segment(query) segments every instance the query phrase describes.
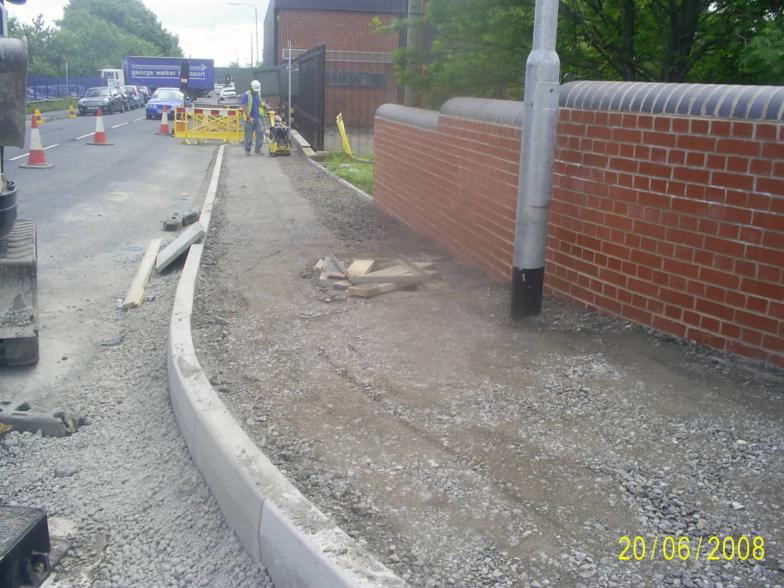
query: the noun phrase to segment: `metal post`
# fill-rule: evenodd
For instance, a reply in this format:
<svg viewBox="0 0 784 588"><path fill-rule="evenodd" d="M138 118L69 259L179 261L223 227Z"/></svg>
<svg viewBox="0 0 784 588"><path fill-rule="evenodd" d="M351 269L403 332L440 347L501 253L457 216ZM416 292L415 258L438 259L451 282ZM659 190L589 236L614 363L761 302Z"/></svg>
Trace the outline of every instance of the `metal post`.
<svg viewBox="0 0 784 588"><path fill-rule="evenodd" d="M419 75L422 61L422 19L424 11L424 4L423 0L409 0L408 5L408 13L406 34L407 38L406 42L408 53L414 52L415 58L415 66L416 74ZM418 96L409 82L404 89L404 104L407 106L418 106Z"/></svg>
<svg viewBox="0 0 784 588"><path fill-rule="evenodd" d="M65 64L65 68L66 88L66 99L70 102L69 81L69 76L68 63L66 60Z"/></svg>
<svg viewBox="0 0 784 588"><path fill-rule="evenodd" d="M259 41L258 24L258 20L257 5L254 4L255 24L255 29L256 51L256 61L253 67L257 67L259 63Z"/></svg>
<svg viewBox="0 0 784 588"><path fill-rule="evenodd" d="M559 104L559 58L555 50L557 30L558 0L536 0L533 47L526 64L522 144L520 158L517 209L513 265L511 317L517 319L541 313L548 217L553 180L556 128Z"/></svg>
<svg viewBox="0 0 784 588"><path fill-rule="evenodd" d="M291 82L292 80L292 43L290 39L288 42L288 64L287 68L288 74L288 86L287 84L288 91L287 114L287 124L290 129L293 129L292 122Z"/></svg>

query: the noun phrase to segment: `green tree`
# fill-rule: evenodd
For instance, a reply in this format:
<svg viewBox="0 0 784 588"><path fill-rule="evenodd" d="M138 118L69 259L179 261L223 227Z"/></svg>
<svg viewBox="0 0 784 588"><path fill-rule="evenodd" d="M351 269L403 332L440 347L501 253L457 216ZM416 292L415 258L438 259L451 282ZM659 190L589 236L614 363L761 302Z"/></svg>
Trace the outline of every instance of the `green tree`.
<svg viewBox="0 0 784 588"><path fill-rule="evenodd" d="M581 79L724 83L784 84L784 17L780 0L560 0L558 46L563 80ZM414 69L415 59L405 49L397 53L397 70L400 83L412 83L424 92L426 105L435 106L450 96L461 95L520 98L524 64L530 50L535 0L429 0L425 21L435 32L431 53L421 71ZM404 28L405 22L396 22L395 27Z"/></svg>
<svg viewBox="0 0 784 588"><path fill-rule="evenodd" d="M71 0L64 10L63 19L57 22L54 28L47 27L41 15L30 24L20 24L14 19L10 20L9 35L27 38L29 57L28 71L32 74L62 76L67 61L71 75L97 75L98 70L104 68L119 68L124 57L129 55L170 56L182 56L178 38L163 28L155 15L147 9L140 0Z"/></svg>

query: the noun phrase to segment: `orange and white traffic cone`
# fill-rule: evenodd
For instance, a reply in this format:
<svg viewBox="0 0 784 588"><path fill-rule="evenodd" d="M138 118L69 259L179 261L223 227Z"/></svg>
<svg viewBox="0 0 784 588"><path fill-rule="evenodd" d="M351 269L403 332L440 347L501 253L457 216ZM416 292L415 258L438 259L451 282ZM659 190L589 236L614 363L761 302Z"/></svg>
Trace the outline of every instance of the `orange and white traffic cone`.
<svg viewBox="0 0 784 588"><path fill-rule="evenodd" d="M168 110L169 110L168 106L164 106L160 126L158 134L163 135L169 135L170 133L168 121Z"/></svg>
<svg viewBox="0 0 784 588"><path fill-rule="evenodd" d="M93 141L86 143L89 145L112 145L112 143L107 142L107 140L102 117L102 112L100 108L98 108L96 114L96 130L94 136Z"/></svg>
<svg viewBox="0 0 784 588"><path fill-rule="evenodd" d="M30 149L27 163L19 166L23 168L43 169L52 168L54 164L48 164L46 161L45 154L43 149L39 131L37 118L33 116L31 125L30 144Z"/></svg>

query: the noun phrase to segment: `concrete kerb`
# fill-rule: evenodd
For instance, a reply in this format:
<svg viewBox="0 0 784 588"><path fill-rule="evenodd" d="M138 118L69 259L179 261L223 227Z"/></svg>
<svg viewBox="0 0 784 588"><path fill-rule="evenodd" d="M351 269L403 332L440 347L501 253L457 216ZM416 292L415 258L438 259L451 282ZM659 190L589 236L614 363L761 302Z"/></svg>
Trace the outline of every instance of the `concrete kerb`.
<svg viewBox="0 0 784 588"><path fill-rule="evenodd" d="M340 177L317 162L314 158L315 153L298 133L297 135L291 134L298 146L300 151L307 160L336 181L367 201L373 202L373 197L369 194ZM313 155L308 155L304 147L307 147Z"/></svg>
<svg viewBox="0 0 784 588"><path fill-rule="evenodd" d="M265 565L277 588L334 588L365 587L404 588L407 584L365 551L298 491L258 448L231 415L213 388L198 361L192 341L191 318L195 289L204 243L196 243L190 248L176 292L171 319L168 352L168 374L170 395L176 419L193 459L212 491L228 524L237 534L243 545L256 562ZM205 230L209 227L225 146L219 148L212 177L199 220Z"/></svg>

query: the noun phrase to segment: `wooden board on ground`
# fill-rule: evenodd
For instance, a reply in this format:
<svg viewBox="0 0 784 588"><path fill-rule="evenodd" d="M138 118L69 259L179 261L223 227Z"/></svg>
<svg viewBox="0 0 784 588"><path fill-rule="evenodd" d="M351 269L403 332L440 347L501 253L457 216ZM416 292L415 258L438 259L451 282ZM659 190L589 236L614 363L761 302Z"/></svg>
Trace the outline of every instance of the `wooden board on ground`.
<svg viewBox="0 0 784 588"><path fill-rule="evenodd" d="M148 245L146 249L142 260L122 303L122 309L135 308L141 305L143 300L145 286L148 280L161 244L161 239L153 239Z"/></svg>
<svg viewBox="0 0 784 588"><path fill-rule="evenodd" d="M160 272L164 269L186 251L188 250L190 246L198 241L205 235L205 231L200 222L196 222L183 231L166 247L157 255L156 271Z"/></svg>
<svg viewBox="0 0 784 588"><path fill-rule="evenodd" d="M330 253L330 255L325 259L328 259L331 265L337 268L337 270L330 270L332 271L336 271L345 275L347 271L344 265L340 261L337 257Z"/></svg>
<svg viewBox="0 0 784 588"><path fill-rule="evenodd" d="M347 293L350 296L366 297L367 298L377 296L377 295L393 291L406 287L406 284L394 283L379 283L377 284L364 284L348 288Z"/></svg>
<svg viewBox="0 0 784 588"><path fill-rule="evenodd" d="M348 277L364 275L372 271L376 264L376 259L355 259L347 269Z"/></svg>
<svg viewBox="0 0 784 588"><path fill-rule="evenodd" d="M418 274L406 267L398 265L368 273L364 275L354 276L350 276L351 281L358 284L377 283L384 283L386 282L404 284L415 284L432 278L435 274L432 272L419 269Z"/></svg>
<svg viewBox="0 0 784 588"><path fill-rule="evenodd" d="M429 274L415 263L401 256L397 261L396 259L397 264L409 270L412 274L428 277L430 277Z"/></svg>
<svg viewBox="0 0 784 588"><path fill-rule="evenodd" d="M329 255L323 259L323 262L319 282L321 286L329 287L333 284L333 280L339 278L331 278L330 275L340 275L343 280L345 276L341 269L342 265L338 263L334 257Z"/></svg>

